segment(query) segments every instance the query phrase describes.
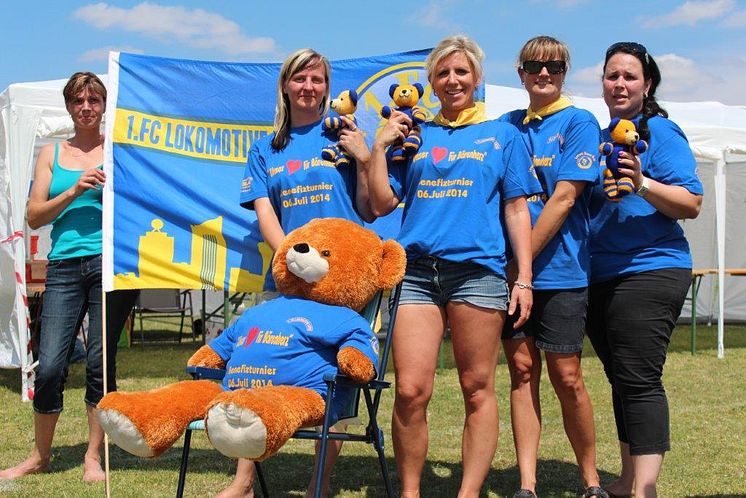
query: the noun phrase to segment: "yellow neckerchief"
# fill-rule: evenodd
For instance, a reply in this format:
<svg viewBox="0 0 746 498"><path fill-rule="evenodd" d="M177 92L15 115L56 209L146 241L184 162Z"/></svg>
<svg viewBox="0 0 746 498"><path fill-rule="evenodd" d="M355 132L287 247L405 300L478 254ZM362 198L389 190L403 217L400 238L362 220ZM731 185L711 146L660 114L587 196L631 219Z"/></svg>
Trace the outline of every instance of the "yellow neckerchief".
<svg viewBox="0 0 746 498"><path fill-rule="evenodd" d="M556 113L574 104L566 97L561 96L559 99L535 111L529 107L526 111L526 115L523 121L524 126L534 119L541 120L546 116Z"/></svg>
<svg viewBox="0 0 746 498"><path fill-rule="evenodd" d="M486 121L488 119L485 114L484 109L484 103L480 102L477 102L474 107L462 110L455 121L451 121L446 118L439 112L437 116L433 119L434 123L442 126L454 128L467 125L476 124Z"/></svg>

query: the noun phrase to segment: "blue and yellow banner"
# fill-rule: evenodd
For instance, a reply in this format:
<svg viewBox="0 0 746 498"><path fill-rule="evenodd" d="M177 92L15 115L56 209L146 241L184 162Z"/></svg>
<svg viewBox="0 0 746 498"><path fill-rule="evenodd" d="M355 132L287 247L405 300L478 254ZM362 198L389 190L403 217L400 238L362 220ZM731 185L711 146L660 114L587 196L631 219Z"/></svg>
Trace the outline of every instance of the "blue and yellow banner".
<svg viewBox="0 0 746 498"><path fill-rule="evenodd" d="M111 53L109 65L109 100L107 108L107 150L105 166L107 177L104 216L104 290L136 288L198 288L235 291L261 291L271 258L271 250L262 240L254 212L239 206L242 177L250 145L272 131L280 64L228 63L170 59L123 53ZM360 97L356 116L371 144L376 131L384 122L379 112L384 105L393 105L388 90L392 83L422 83L426 90L419 104L431 118L439 111L439 104L427 82L424 63L428 50L332 62L332 98L345 89L355 89ZM376 222L371 225L385 238L397 237L401 209ZM483 101L483 88L477 98Z"/></svg>

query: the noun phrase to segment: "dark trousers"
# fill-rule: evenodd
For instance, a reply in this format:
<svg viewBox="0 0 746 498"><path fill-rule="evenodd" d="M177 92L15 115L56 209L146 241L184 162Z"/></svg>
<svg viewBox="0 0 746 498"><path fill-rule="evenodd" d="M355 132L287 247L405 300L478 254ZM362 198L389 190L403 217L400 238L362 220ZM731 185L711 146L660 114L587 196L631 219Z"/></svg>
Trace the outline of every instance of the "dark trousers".
<svg viewBox="0 0 746 498"><path fill-rule="evenodd" d="M46 414L57 413L63 410L63 393L70 360L74 349L75 338L87 311L89 315L86 355L86 383L85 402L94 407L100 400L103 394L102 289L101 255L49 261L43 304L41 328L39 342L39 363L36 373L33 405L36 412ZM126 290L107 293L107 369L108 391L116 391L116 366L115 362L118 338L137 297L138 291Z"/></svg>
<svg viewBox="0 0 746 498"><path fill-rule="evenodd" d="M668 402L662 382L662 375L671 334L682 308L691 280L691 269L663 269L624 276L590 286L587 333L598 356L603 364L606 375L612 387L613 406L619 441L629 444L631 455L662 454L670 449L669 417Z"/></svg>

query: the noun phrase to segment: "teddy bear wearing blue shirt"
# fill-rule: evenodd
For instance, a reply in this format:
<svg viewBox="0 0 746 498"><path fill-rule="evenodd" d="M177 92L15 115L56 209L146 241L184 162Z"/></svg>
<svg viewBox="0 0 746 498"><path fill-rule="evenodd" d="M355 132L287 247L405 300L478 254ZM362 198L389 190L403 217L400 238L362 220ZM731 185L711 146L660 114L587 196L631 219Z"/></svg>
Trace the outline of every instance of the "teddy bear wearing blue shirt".
<svg viewBox="0 0 746 498"><path fill-rule="evenodd" d="M146 457L158 456L180 438L191 420L204 419L209 439L218 450L229 457L262 460L276 453L297 429L322 424L326 403L317 386L324 384L323 376L330 368L358 382L367 382L375 376L376 336L358 314L379 290L394 287L403 277L406 261L404 249L394 240L382 241L376 233L347 220L327 218L314 220L288 234L279 247L273 260L273 275L282 297L246 311L237 322L211 343L200 348L188 361L188 365L228 370L223 386L208 380L186 381L149 391L128 393L114 392L105 396L98 405L97 413L102 426L114 443L134 455Z"/></svg>

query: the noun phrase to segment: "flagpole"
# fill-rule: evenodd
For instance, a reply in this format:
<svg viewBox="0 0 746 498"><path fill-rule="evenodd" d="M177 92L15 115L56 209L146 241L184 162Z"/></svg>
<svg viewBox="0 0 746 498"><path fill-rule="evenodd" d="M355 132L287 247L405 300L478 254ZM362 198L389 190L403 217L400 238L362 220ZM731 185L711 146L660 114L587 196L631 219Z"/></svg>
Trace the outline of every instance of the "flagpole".
<svg viewBox="0 0 746 498"><path fill-rule="evenodd" d="M107 307L106 292L102 290L102 334L103 376L103 395L106 396L108 389L108 370L107 351L108 347L107 312ZM109 450L109 445L108 436L104 431L104 461L105 483L105 494L107 498L111 497L110 481Z"/></svg>

